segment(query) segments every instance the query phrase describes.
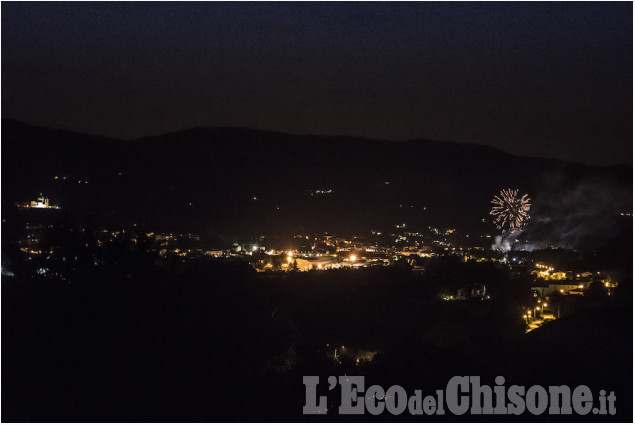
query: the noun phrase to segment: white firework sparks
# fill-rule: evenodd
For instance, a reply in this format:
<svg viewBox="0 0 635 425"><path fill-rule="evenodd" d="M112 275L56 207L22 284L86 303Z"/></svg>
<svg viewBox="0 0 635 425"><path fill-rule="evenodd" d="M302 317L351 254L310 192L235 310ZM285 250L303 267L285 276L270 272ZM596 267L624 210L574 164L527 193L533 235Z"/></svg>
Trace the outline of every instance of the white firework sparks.
<svg viewBox="0 0 635 425"><path fill-rule="evenodd" d="M507 228L511 230L517 229L523 226L530 217L528 213L531 206L530 199L526 193L523 197L518 197L518 190L504 189L491 201L493 206L489 214L494 216L494 222L499 229L504 230Z"/></svg>

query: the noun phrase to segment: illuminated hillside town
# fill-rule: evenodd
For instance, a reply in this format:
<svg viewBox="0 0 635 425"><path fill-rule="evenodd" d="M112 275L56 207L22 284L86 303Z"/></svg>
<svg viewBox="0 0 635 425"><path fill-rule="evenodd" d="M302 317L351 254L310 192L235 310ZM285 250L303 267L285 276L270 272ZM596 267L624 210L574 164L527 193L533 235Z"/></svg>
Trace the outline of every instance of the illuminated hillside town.
<svg viewBox="0 0 635 425"><path fill-rule="evenodd" d="M430 226L422 230L409 229L407 223L397 223L389 233L373 230L365 235L344 236L326 232L319 234L298 234L288 238L261 235L247 240L236 240L223 246L209 244L199 234L185 233L165 233L142 230L137 224L116 228L91 228L73 225L27 223L19 237L9 242L21 251L21 258L14 260L20 270L11 270L11 264L3 265L2 276L14 277L17 273L61 280L72 283L75 263L82 261L76 256L69 256L48 237L57 232L68 232L80 237L86 249L91 252L90 263L96 271L109 264L105 255L110 247L124 245L133 250L144 250L157 258L158 264L186 263L206 258L219 263L244 263L264 278L268 276L289 276L295 273L322 273L380 268L402 268L412 275L425 280L436 262L448 259L458 264L488 264L509 276L512 281L527 282L527 294L537 303L522 307L519 316L526 325L527 332L561 316L559 305L564 297L583 297L590 289L600 286L609 297L620 284L606 271L589 269L564 262L560 266L537 259L544 255L555 253L576 257L576 251L558 249L502 251L492 244L493 234L459 236L453 228L442 229ZM496 295L488 290L489 282L484 278L450 292L439 293L437 298L443 302L491 301ZM37 200L19 208L49 209L58 207L50 205L47 197L40 195ZM631 213L619 213L621 217L630 217ZM481 241L482 245L474 245L474 240Z"/></svg>

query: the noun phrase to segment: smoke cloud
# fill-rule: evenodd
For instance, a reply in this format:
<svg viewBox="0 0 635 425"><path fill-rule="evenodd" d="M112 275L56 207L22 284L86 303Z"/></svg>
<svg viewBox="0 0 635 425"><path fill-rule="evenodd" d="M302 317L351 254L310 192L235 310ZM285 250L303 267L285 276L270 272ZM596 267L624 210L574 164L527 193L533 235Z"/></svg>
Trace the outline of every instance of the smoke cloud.
<svg viewBox="0 0 635 425"><path fill-rule="evenodd" d="M512 248L519 249L524 249L518 247L518 242L516 242L522 233L523 233L523 229L516 229L512 231L503 232L504 233L495 237L495 243L491 247L492 249L497 250L504 252L509 252Z"/></svg>
<svg viewBox="0 0 635 425"><path fill-rule="evenodd" d="M564 178L556 175L546 178L541 188L534 193L530 220L525 228L518 234L502 235L496 238L495 248L503 250L516 249L538 249L552 247L575 249L595 249L609 242L620 230L619 220L625 219L620 213L632 212L632 185L621 184L612 179L588 178L573 184Z"/></svg>

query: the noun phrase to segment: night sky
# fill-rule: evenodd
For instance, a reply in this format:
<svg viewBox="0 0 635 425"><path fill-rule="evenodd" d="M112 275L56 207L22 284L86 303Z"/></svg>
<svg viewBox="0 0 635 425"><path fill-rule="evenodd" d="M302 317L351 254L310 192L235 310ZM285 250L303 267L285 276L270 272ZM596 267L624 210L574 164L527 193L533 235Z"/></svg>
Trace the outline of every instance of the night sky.
<svg viewBox="0 0 635 425"><path fill-rule="evenodd" d="M134 138L199 126L241 126L298 133L349 135L388 139L423 138L489 144L515 154L550 157L601 165L632 162L632 3L431 4L333 3L179 3L2 3L2 116L35 124L122 138Z"/></svg>

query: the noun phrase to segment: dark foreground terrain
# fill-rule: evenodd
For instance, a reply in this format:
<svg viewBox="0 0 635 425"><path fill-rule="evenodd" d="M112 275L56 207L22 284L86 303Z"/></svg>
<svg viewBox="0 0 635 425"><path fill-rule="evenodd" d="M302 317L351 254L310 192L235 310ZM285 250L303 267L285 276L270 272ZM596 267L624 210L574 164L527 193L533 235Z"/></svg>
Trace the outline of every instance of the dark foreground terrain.
<svg viewBox="0 0 635 425"><path fill-rule="evenodd" d="M78 267L69 283L47 278L2 277L2 421L264 421L323 420L319 417L303 417L304 393L302 375L365 375L367 384L402 385L408 390L422 389L424 395L444 388L449 378L456 375L480 375L484 383L492 384L494 376L503 375L508 385L587 385L596 393L603 388L617 394L617 416L555 417L548 420L632 420L632 296L628 284L608 298L600 295L579 297L567 315L526 335L519 311L527 291L525 283L483 265L437 264L436 270L444 279L415 275L405 265L367 270L274 274L257 274L243 262L219 262L210 260L161 262L144 253L135 253L117 258L118 267L98 270ZM487 267L493 298L487 301L443 302L437 296L464 273L482 273ZM422 420L406 414L396 418L386 414L364 420ZM353 356L341 355L339 363L329 356L334 347L343 347ZM357 419L335 415L337 407L330 402L328 420ZM376 352L375 356L358 364L354 358L365 352ZM434 420L457 420L449 415ZM467 416L460 420L481 419Z"/></svg>

